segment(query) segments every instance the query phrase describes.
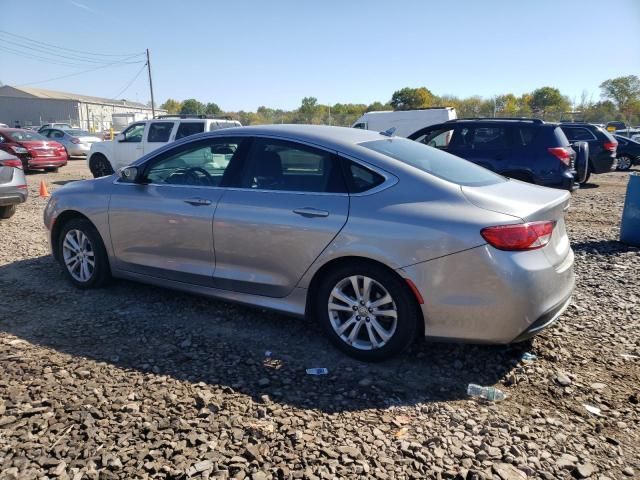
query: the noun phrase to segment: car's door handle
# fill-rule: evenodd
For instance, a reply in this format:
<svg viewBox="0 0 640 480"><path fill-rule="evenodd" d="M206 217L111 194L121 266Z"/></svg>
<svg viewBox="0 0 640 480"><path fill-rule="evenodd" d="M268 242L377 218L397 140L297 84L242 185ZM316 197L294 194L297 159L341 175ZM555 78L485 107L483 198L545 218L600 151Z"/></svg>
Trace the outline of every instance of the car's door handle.
<svg viewBox="0 0 640 480"><path fill-rule="evenodd" d="M194 206L202 206L211 205L211 200L195 197L197 198L191 198L184 200L184 202Z"/></svg>
<svg viewBox="0 0 640 480"><path fill-rule="evenodd" d="M293 209L293 213L306 217L325 217L329 216L329 212L324 210L315 209L315 208L306 207L304 208Z"/></svg>

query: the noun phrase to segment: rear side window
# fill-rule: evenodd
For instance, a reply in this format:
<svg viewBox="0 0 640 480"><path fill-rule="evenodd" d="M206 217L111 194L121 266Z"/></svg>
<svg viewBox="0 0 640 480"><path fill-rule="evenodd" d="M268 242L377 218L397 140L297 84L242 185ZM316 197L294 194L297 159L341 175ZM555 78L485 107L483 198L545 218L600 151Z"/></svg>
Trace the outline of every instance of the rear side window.
<svg viewBox="0 0 640 480"><path fill-rule="evenodd" d="M465 136L465 145L479 151L507 148L509 145L507 128L503 126L479 126L481 127L469 128Z"/></svg>
<svg viewBox="0 0 640 480"><path fill-rule="evenodd" d="M529 126L520 126L515 129L516 136L515 141L518 146L527 146L534 142L533 141L536 135L537 129L533 127Z"/></svg>
<svg viewBox="0 0 640 480"><path fill-rule="evenodd" d="M188 136L204 132L204 122L183 122L179 124L175 139L177 140Z"/></svg>
<svg viewBox="0 0 640 480"><path fill-rule="evenodd" d="M396 137L383 140L379 140L361 143L361 146L395 159L437 177L456 184L466 186L478 186L489 185L503 182L507 179L486 169L461 158L411 140Z"/></svg>
<svg viewBox="0 0 640 480"><path fill-rule="evenodd" d="M346 188L341 170L339 158L328 152L292 142L269 139L257 139L253 145L245 174L242 183L243 187L253 189L288 191L330 193L346 193Z"/></svg>
<svg viewBox="0 0 640 480"><path fill-rule="evenodd" d="M164 143L168 142L173 126L173 122L156 122L150 124L149 129L147 141L151 143Z"/></svg>
<svg viewBox="0 0 640 480"><path fill-rule="evenodd" d="M596 136L590 131L584 127L563 127L563 131L564 131L569 141L573 142L576 141L583 141L596 140Z"/></svg>
<svg viewBox="0 0 640 480"><path fill-rule="evenodd" d="M347 160L347 180L350 193L361 193L374 188L384 182L385 178L377 173L367 168L353 162Z"/></svg>

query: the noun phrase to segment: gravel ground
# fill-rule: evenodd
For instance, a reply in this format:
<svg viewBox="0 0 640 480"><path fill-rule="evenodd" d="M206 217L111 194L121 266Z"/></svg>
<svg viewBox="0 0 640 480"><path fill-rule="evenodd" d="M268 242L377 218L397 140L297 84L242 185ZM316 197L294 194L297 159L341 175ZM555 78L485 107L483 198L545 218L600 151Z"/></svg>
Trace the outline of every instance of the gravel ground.
<svg viewBox="0 0 640 480"><path fill-rule="evenodd" d="M640 478L640 292L640 250L616 242L627 177L619 172L595 177L596 184L575 193L567 224L576 255L577 288L573 303L558 323L529 343L509 347L419 343L408 353L390 362L367 366L338 354L311 323L271 313L121 280L102 290L80 292L69 285L50 256L41 215L46 201L37 197L38 183L45 178L50 190L88 175L84 161L74 161L56 174L29 174L31 198L14 217L0 225L0 479L222 478L251 479L290 478L454 478L459 479L588 478L607 479ZM508 394L504 402L489 404L465 398L466 385L471 382L496 386ZM331 374L317 378L304 374L308 367L328 367ZM538 355L534 361L522 361L524 351Z"/></svg>

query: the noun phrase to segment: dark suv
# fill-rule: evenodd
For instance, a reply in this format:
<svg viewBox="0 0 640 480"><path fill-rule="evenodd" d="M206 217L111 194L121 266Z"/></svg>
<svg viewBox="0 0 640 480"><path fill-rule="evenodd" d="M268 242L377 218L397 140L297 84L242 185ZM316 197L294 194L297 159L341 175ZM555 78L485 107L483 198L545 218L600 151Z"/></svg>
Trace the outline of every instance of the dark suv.
<svg viewBox="0 0 640 480"><path fill-rule="evenodd" d="M557 124L546 123L537 119L472 118L453 120L424 128L412 134L408 138L446 151L508 177L540 185L570 190L574 190L582 179L576 171L576 154L562 130ZM586 165L586 154L581 148L582 156L579 160L579 171Z"/></svg>
<svg viewBox="0 0 640 480"><path fill-rule="evenodd" d="M589 169L585 181L588 179L591 173L596 174L606 173L616 169L616 154L618 143L616 139L608 132L602 128L588 123L574 122L562 122L560 126L570 142L584 141L589 144Z"/></svg>

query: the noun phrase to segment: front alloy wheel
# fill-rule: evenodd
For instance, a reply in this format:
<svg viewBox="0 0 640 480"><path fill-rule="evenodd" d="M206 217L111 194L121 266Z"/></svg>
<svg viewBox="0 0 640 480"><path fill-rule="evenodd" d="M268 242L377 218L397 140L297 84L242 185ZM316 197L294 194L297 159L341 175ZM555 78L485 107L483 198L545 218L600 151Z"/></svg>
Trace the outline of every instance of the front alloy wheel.
<svg viewBox="0 0 640 480"><path fill-rule="evenodd" d="M415 338L422 321L416 300L403 279L394 272L380 265L369 262L356 262L338 267L323 275L317 287L313 290L314 314L330 339L338 348L355 358L365 361L380 361L393 357L407 348Z"/></svg>
<svg viewBox="0 0 640 480"><path fill-rule="evenodd" d="M110 271L108 257L100 235L92 223L86 219L76 218L68 221L62 226L57 237L56 257L64 268L67 278L77 287L81 289L95 288L103 285L110 279Z"/></svg>
<svg viewBox="0 0 640 480"><path fill-rule="evenodd" d="M67 232L63 242L63 259L68 272L76 281L85 283L89 281L94 273L95 267L95 256L93 247L88 237L82 231L74 229Z"/></svg>

